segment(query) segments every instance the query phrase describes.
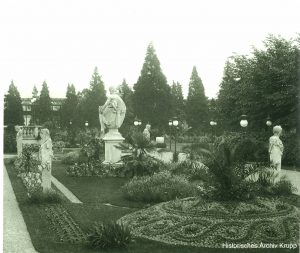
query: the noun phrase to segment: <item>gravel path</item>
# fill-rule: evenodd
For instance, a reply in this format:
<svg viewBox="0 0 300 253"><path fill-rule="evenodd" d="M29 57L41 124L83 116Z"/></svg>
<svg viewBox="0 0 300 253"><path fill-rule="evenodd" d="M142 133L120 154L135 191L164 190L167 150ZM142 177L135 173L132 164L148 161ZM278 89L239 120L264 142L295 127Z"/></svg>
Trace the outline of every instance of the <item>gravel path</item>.
<svg viewBox="0 0 300 253"><path fill-rule="evenodd" d="M3 180L4 182L4 201L3 205L4 209L4 217L3 222L4 222L3 226L4 230L3 231L4 235L3 242L4 243L3 248L3 253L35 253L37 252L34 248L21 212L18 205L15 195L12 188L11 183L6 170L5 166L3 164L4 176Z"/></svg>

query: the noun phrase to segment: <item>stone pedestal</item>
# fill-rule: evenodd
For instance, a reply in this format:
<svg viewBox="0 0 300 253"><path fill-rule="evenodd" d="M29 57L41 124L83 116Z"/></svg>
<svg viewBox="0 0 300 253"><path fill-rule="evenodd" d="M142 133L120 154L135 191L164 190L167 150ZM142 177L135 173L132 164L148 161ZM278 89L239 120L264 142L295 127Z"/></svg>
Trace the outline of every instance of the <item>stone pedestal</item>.
<svg viewBox="0 0 300 253"><path fill-rule="evenodd" d="M121 163L121 150L115 147L117 146L125 140L119 132L118 129L109 129L109 132L105 135L103 139L105 143L105 159L104 163L116 164Z"/></svg>
<svg viewBox="0 0 300 253"><path fill-rule="evenodd" d="M45 193L49 191L51 191L51 177L52 179L51 171L51 167L48 171L48 169L43 169L42 172L42 183L41 183L44 194Z"/></svg>

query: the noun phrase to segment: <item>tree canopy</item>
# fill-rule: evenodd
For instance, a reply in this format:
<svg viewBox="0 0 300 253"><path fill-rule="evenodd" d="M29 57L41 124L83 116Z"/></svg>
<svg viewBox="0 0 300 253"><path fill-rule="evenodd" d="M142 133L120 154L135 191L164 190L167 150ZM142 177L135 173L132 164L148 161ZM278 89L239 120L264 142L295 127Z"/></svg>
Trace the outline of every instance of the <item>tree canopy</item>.
<svg viewBox="0 0 300 253"><path fill-rule="evenodd" d="M239 55L235 55L228 60L225 65L223 78L218 96L217 105L220 116L224 124L225 128L239 128L240 114L246 114L249 122L249 127L253 129L261 129L265 124L268 115L274 124L279 124L288 129L296 128L299 110L297 114L299 103L299 42L296 40L288 40L270 35L264 42L264 48L260 49L254 48L251 56Z"/></svg>

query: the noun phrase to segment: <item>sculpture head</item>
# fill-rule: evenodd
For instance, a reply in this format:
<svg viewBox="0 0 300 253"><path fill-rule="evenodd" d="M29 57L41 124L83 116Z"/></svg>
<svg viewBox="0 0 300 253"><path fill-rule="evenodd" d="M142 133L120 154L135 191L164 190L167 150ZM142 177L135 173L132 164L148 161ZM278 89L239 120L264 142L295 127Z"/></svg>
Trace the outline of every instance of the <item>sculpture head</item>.
<svg viewBox="0 0 300 253"><path fill-rule="evenodd" d="M144 127L149 131L150 131L151 127L151 126L152 125L148 124Z"/></svg>
<svg viewBox="0 0 300 253"><path fill-rule="evenodd" d="M16 125L15 127L15 131L18 132L22 129L21 126Z"/></svg>
<svg viewBox="0 0 300 253"><path fill-rule="evenodd" d="M44 128L45 129L41 129L40 134L41 138L44 139L48 139L50 137L50 133L48 129Z"/></svg>
<svg viewBox="0 0 300 253"><path fill-rule="evenodd" d="M281 126L277 125L273 127L273 131L274 135L276 135L280 136L282 132L282 130Z"/></svg>
<svg viewBox="0 0 300 253"><path fill-rule="evenodd" d="M115 88L112 86L110 86L109 89L110 94L115 94L117 92Z"/></svg>

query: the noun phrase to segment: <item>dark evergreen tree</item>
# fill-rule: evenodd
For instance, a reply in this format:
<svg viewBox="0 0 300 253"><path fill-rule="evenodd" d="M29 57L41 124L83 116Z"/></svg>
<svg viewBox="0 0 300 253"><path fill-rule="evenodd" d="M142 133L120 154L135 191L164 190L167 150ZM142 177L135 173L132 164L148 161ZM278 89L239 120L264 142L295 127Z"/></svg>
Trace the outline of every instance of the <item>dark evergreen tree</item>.
<svg viewBox="0 0 300 253"><path fill-rule="evenodd" d="M11 81L8 92L5 96L4 101L4 124L7 125L23 125L24 123L23 113L22 106L22 102L20 94L16 86L15 86L13 81Z"/></svg>
<svg viewBox="0 0 300 253"><path fill-rule="evenodd" d="M198 74L196 67L194 65L192 72L190 80L186 108L186 112L187 122L190 127L192 127L192 132L199 132L199 131L203 132L207 131L209 125L208 112L208 101L205 95L204 87L201 79Z"/></svg>
<svg viewBox="0 0 300 253"><path fill-rule="evenodd" d="M34 86L32 93L32 98L37 98L38 96L38 91L35 85Z"/></svg>
<svg viewBox="0 0 300 253"><path fill-rule="evenodd" d="M138 117L145 123L149 122L154 128L165 129L168 125L168 121L171 116L171 98L170 87L167 83L166 77L162 72L159 61L151 42L149 46L148 46L144 64L137 82L134 86L134 97L133 95L134 110Z"/></svg>
<svg viewBox="0 0 300 253"><path fill-rule="evenodd" d="M172 116L175 117L175 116L180 118L182 120L186 119L185 118L185 105L183 96L182 87L180 83L178 81L176 84L173 80L173 83L171 87L172 106Z"/></svg>
<svg viewBox="0 0 300 253"><path fill-rule="evenodd" d="M84 126L84 121L88 121L90 127L99 127L99 106L104 104L106 100L107 99L103 81L102 81L101 77L98 72L98 68L96 67L95 66L94 72L91 79L89 89L85 89L82 93L80 97L80 101L78 109L78 114L80 118L76 121L81 125L78 126Z"/></svg>
<svg viewBox="0 0 300 253"><path fill-rule="evenodd" d="M127 84L125 79L123 79L123 81L121 85L119 85L118 90L118 91L126 106L126 115L123 123L120 129L120 131L125 138L129 133L130 135L130 129L132 128L135 116L135 114L133 108L133 91L131 87Z"/></svg>
<svg viewBox="0 0 300 253"><path fill-rule="evenodd" d="M71 121L73 125L74 118L76 117L76 110L78 103L78 96L77 96L75 88L73 84L68 84L67 89L66 95L66 99L63 104L61 108L61 117L62 125L65 126L69 126L69 125Z"/></svg>
<svg viewBox="0 0 300 253"><path fill-rule="evenodd" d="M51 106L51 99L49 93L48 85L47 84L45 80L42 85L42 87L39 98L38 99L36 102L36 109L38 124L42 124L46 122L47 121L51 120L51 111L52 113Z"/></svg>

